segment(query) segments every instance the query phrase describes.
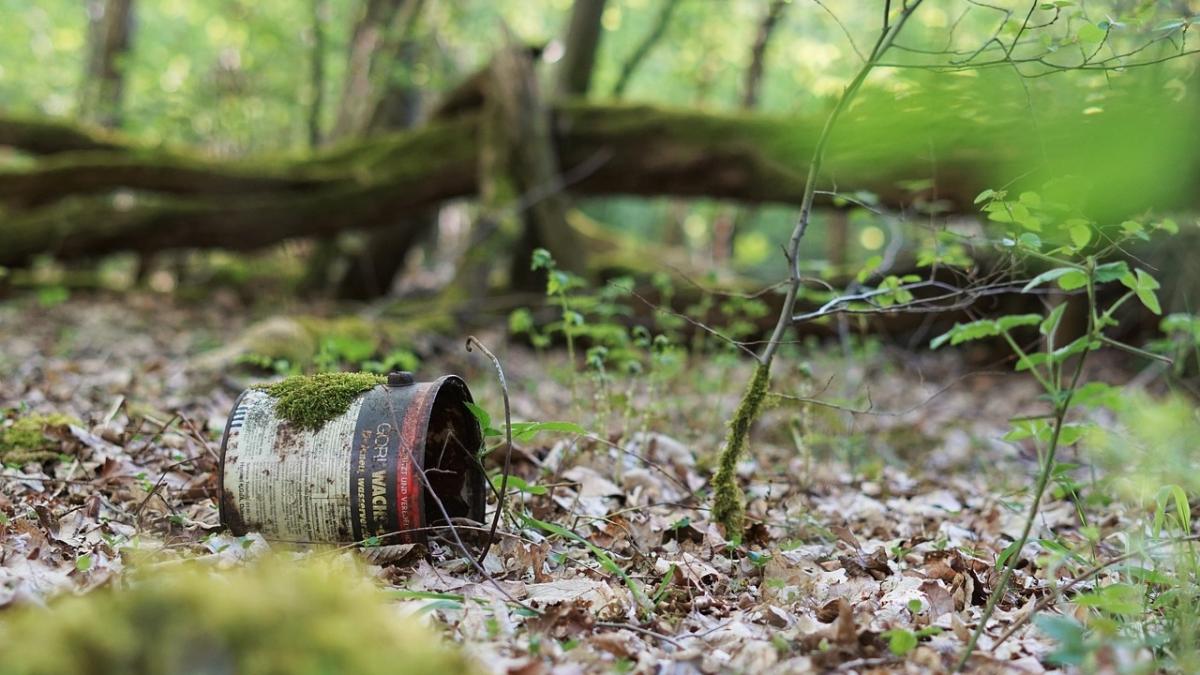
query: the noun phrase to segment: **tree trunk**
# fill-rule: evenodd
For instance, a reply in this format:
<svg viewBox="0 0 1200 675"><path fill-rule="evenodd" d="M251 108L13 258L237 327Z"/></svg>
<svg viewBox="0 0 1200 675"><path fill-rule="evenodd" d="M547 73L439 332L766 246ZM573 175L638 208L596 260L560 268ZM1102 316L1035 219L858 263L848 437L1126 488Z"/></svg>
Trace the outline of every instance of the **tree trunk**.
<svg viewBox="0 0 1200 675"><path fill-rule="evenodd" d="M310 92L307 126L309 147L315 149L321 144L321 119L324 101L325 73L324 65L325 55L325 35L324 26L328 9L327 0L310 0L312 13L311 34L312 42L310 54L310 76L309 80Z"/></svg>
<svg viewBox="0 0 1200 675"><path fill-rule="evenodd" d="M765 72L765 56L770 40L787 4L787 0L771 0L768 10L759 25L751 51L750 65L747 69L741 104L742 110L752 110L757 107L761 82ZM725 263L732 259L735 241L739 227L748 217L740 208L722 209L713 232L713 260L719 264Z"/></svg>
<svg viewBox="0 0 1200 675"><path fill-rule="evenodd" d="M424 0L366 0L360 16L353 29L347 61L343 93L332 138L340 140L383 130L405 128L416 122L419 116L419 94L405 81L398 82L394 72L397 68L409 68L415 51L410 36ZM369 233L361 250L349 254L350 258L341 276L333 281L338 298L363 300L385 295L411 248L432 224L398 216L398 223ZM314 256L305 286L312 288L326 285L334 263L345 256L335 238L327 238L318 244L318 254Z"/></svg>
<svg viewBox="0 0 1200 675"><path fill-rule="evenodd" d="M130 50L133 15L133 0L89 0L87 7L89 16L89 48L80 100L80 111L83 118L104 128L114 129L122 126L122 102L124 90L125 61Z"/></svg>
<svg viewBox="0 0 1200 675"><path fill-rule="evenodd" d="M766 53L771 37L787 6L789 0L771 0L768 10L760 24L751 51L751 61L746 73L745 82L741 104L743 109L752 109L757 106L762 80L764 74Z"/></svg>
<svg viewBox="0 0 1200 675"><path fill-rule="evenodd" d="M386 87L391 65L390 60L392 56L388 47L394 44L398 34L408 30L419 11L423 0L365 0L360 15L353 28L347 59L346 73L332 137L338 139L361 134L368 128L378 102L382 96L381 87Z"/></svg>
<svg viewBox="0 0 1200 675"><path fill-rule="evenodd" d="M673 14L681 0L662 0L662 6L651 30L647 33L622 66L618 79L610 93L613 98L621 98L633 75L644 60L665 34Z"/></svg>
<svg viewBox="0 0 1200 675"><path fill-rule="evenodd" d="M560 97L585 96L589 89L596 55L602 31L601 19L605 8L606 0L575 0L564 40L565 51L557 70L556 95Z"/></svg>

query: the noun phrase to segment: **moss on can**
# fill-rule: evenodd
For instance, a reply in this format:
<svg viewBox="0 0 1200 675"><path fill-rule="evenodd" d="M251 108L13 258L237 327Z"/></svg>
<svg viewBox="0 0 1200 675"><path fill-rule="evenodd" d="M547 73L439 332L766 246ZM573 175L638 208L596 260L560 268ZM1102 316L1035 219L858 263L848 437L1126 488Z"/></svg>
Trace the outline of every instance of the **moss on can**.
<svg viewBox="0 0 1200 675"><path fill-rule="evenodd" d="M354 399L362 393L387 382L385 376L369 373L324 373L308 376L293 376L271 385L259 387L276 400L275 411L279 417L302 429L313 431L318 430L331 420L346 412Z"/></svg>

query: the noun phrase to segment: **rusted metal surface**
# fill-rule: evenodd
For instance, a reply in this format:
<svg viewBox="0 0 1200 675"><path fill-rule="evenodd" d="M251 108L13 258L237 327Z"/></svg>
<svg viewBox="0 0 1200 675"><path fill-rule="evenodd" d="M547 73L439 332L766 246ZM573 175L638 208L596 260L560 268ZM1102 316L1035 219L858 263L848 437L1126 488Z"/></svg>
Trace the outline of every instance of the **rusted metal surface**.
<svg viewBox="0 0 1200 675"><path fill-rule="evenodd" d="M258 532L268 539L299 542L355 542L380 537L387 543L413 543L423 541L429 527L457 517L483 520L485 477L474 455L482 443L479 425L462 403L473 400L463 379L449 375L428 383L414 383L410 373L394 373L387 382L358 396L344 413L314 432L298 428L275 415L275 399L260 390L247 390L236 401L222 440L219 505L222 523L236 534Z"/></svg>

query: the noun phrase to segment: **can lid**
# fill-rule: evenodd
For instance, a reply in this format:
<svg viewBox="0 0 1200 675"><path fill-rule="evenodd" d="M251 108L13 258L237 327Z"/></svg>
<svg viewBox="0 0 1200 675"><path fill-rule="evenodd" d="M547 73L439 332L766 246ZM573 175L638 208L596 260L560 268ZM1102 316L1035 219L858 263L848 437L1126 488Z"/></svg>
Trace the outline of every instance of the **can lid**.
<svg viewBox="0 0 1200 675"><path fill-rule="evenodd" d="M398 371L389 373L387 380L387 386L392 387L410 386L415 382L413 374L407 371Z"/></svg>

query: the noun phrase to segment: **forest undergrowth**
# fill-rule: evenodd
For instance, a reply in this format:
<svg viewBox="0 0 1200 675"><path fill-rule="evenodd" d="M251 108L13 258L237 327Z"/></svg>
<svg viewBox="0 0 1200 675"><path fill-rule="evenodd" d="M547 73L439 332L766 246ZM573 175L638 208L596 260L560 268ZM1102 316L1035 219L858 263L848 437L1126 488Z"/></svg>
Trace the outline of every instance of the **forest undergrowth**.
<svg viewBox="0 0 1200 675"><path fill-rule="evenodd" d="M477 570L448 538L434 538L426 548L370 542L359 551L296 546L221 533L214 495L220 434L240 388L300 370L411 367L421 380L452 372L468 377L490 438L488 465L499 486L501 394L489 363L446 339L420 354L400 354L335 335L322 343L312 364L243 353L229 368L213 370L210 357L248 332L221 304L189 304L156 293L9 303L0 309L7 432L35 415L54 414L40 434L51 454L38 461L7 461L0 477L0 605L21 605L122 583L130 573L189 561L219 571L272 551L296 558L355 555L405 613L422 616L494 672L538 672L574 664L588 670L652 672L661 663L687 663L704 672L790 672L811 669L949 670L970 639L1021 533L1040 461L1029 434L1015 433L1008 420L1040 420L1045 410L1036 381L1013 372L1002 350L912 352L868 336L843 343L790 345L738 476L747 497L747 529L728 533L709 519L709 486L729 419L751 367L733 348L701 332L685 336L679 317L660 315L660 332L633 330L627 342L603 342L614 321L595 318L631 299L611 290L588 296L546 259L555 309L548 322L518 312L507 330L479 334L496 349L507 373L515 439L502 534ZM1107 461L1104 452L1135 441L1128 427L1168 435L1161 406L1139 405L1132 394L1125 405L1083 412L1098 428L1065 440L1043 501L970 666L1037 672L1060 665L1126 666L1193 658L1173 622L1186 621L1189 538L1187 487L1153 475L1154 463ZM1127 361L1104 353L1086 365L1087 381L1128 381ZM730 330L760 311L738 300L727 309Z"/></svg>

